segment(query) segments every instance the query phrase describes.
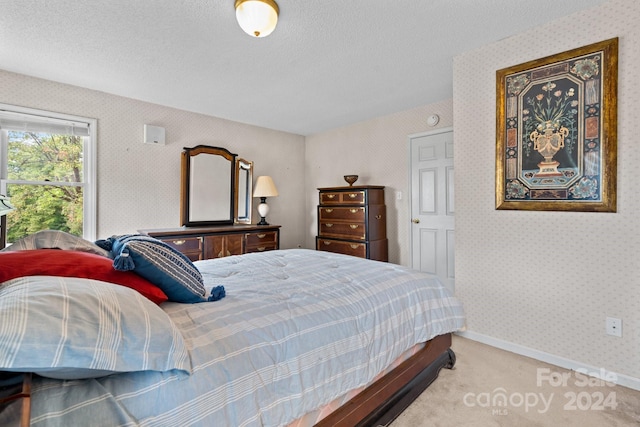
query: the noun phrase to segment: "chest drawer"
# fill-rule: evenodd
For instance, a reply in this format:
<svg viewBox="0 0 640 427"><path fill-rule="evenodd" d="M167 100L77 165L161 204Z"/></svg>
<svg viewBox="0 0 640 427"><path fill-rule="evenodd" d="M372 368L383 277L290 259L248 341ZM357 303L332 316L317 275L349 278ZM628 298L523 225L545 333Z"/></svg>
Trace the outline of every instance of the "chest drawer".
<svg viewBox="0 0 640 427"><path fill-rule="evenodd" d="M352 222L365 222L365 207L319 207L319 218L321 221L326 220L351 221Z"/></svg>
<svg viewBox="0 0 640 427"><path fill-rule="evenodd" d="M364 243L347 242L338 240L323 238L317 238L317 250L325 251L344 254L363 258L367 258L367 245Z"/></svg>
<svg viewBox="0 0 640 427"><path fill-rule="evenodd" d="M342 222L330 222L321 220L319 223L319 235L322 237L340 237L349 239L366 240L366 227L364 223L352 222L348 223Z"/></svg>
<svg viewBox="0 0 640 427"><path fill-rule="evenodd" d="M337 204L357 204L364 205L366 200L365 192L363 191L343 192L320 192L320 204L326 205Z"/></svg>

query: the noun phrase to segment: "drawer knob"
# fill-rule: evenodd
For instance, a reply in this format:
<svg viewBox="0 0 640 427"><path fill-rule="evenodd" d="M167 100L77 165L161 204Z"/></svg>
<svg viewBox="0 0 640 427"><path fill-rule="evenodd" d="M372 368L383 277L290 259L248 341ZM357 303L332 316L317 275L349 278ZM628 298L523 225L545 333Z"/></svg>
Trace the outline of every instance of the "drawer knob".
<svg viewBox="0 0 640 427"><path fill-rule="evenodd" d="M183 245L185 242L185 240L175 240L174 239L173 244L178 245Z"/></svg>
<svg viewBox="0 0 640 427"><path fill-rule="evenodd" d="M265 238L266 234L262 233L260 234L259 234L256 236L260 239L261 239Z"/></svg>
<svg viewBox="0 0 640 427"><path fill-rule="evenodd" d="M349 195L348 196L353 199L354 198L358 197L357 196L357 194L355 193L349 193Z"/></svg>
<svg viewBox="0 0 640 427"><path fill-rule="evenodd" d="M329 245L332 243L328 241L323 241L324 245L328 246Z"/></svg>
<svg viewBox="0 0 640 427"><path fill-rule="evenodd" d="M331 223L327 223L324 225L328 228L334 227L333 226L333 224Z"/></svg>
<svg viewBox="0 0 640 427"><path fill-rule="evenodd" d="M356 224L355 224L351 224L350 227L352 229L356 229L360 226Z"/></svg>
<svg viewBox="0 0 640 427"><path fill-rule="evenodd" d="M336 195L334 194L326 194L326 197L330 199L336 198L335 197Z"/></svg>
<svg viewBox="0 0 640 427"><path fill-rule="evenodd" d="M375 218L379 220L382 219L382 215L378 214L380 215L376 215Z"/></svg>
<svg viewBox="0 0 640 427"><path fill-rule="evenodd" d="M256 247L257 251L261 251L260 252L265 250L267 248L265 247L258 247L257 249Z"/></svg>
<svg viewBox="0 0 640 427"><path fill-rule="evenodd" d="M350 245L352 249L356 249L360 246L357 244L350 244Z"/></svg>
<svg viewBox="0 0 640 427"><path fill-rule="evenodd" d="M325 209L325 212L330 213L334 210L332 209Z"/></svg>
<svg viewBox="0 0 640 427"><path fill-rule="evenodd" d="M358 209L351 209L349 210L351 213L355 213L354 214L358 212Z"/></svg>

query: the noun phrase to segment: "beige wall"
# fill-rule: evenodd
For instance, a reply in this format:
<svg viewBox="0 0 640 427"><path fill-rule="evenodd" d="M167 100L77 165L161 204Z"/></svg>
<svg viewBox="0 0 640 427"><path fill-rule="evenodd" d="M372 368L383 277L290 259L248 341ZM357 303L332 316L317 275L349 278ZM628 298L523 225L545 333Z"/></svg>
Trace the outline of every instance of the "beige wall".
<svg viewBox="0 0 640 427"><path fill-rule="evenodd" d="M271 174L280 193L279 197L268 200L271 210L267 218L270 223L282 225L281 247L289 248L304 244L305 227L303 198L304 186L304 137L156 105L100 92L29 77L0 70L0 102L10 104L97 119L98 179L98 239L146 228L179 227L180 159L182 149L200 144L221 146L246 159L254 161L254 176ZM166 146L143 144L143 124L160 126L166 129ZM260 220L254 207L254 223Z"/></svg>
<svg viewBox="0 0 640 427"><path fill-rule="evenodd" d="M454 59L454 127L456 203L456 291L466 305L468 336L571 367L582 364L619 373L621 382L640 388L640 272L638 258L640 254L640 198L635 184L640 155L637 132L638 118L637 101L640 97L637 81L637 71L640 67L640 3L629 0L612 0L602 5L558 20L552 23L461 55ZM618 213L496 211L494 202L495 128L495 89L496 70L607 39L619 36L618 141ZM623 321L623 338L605 336L605 316L620 317Z"/></svg>
<svg viewBox="0 0 640 427"><path fill-rule="evenodd" d="M307 247L314 248L317 231L317 221L318 187L347 186L342 175L351 174L360 175L356 185L385 185L385 200L387 212L387 233L389 241L389 261L397 264L410 265L409 240L408 232L410 227L409 204L408 135L452 126L452 100L420 107L310 136L306 137L306 215ZM427 118L432 114L439 114L440 120L436 127L428 127ZM402 192L402 200L397 200L397 192Z"/></svg>

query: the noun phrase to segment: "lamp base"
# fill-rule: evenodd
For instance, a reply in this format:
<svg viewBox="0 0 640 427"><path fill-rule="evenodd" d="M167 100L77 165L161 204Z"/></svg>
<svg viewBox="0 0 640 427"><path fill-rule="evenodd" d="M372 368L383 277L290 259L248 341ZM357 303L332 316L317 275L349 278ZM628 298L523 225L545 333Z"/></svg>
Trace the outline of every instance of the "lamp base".
<svg viewBox="0 0 640 427"><path fill-rule="evenodd" d="M266 203L266 199L265 197L261 197L261 202L258 206L258 211L261 217L261 218L260 222L256 225L269 225L266 221L266 215L267 215L269 211L269 207Z"/></svg>

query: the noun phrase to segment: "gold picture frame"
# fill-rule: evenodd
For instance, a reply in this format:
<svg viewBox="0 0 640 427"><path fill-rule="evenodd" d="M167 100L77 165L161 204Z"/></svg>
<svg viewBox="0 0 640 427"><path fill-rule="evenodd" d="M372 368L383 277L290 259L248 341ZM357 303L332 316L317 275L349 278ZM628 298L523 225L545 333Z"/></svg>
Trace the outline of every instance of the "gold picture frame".
<svg viewBox="0 0 640 427"><path fill-rule="evenodd" d="M497 101L496 122L496 209L558 211L616 212L617 152L617 91L618 37L496 71Z"/></svg>

